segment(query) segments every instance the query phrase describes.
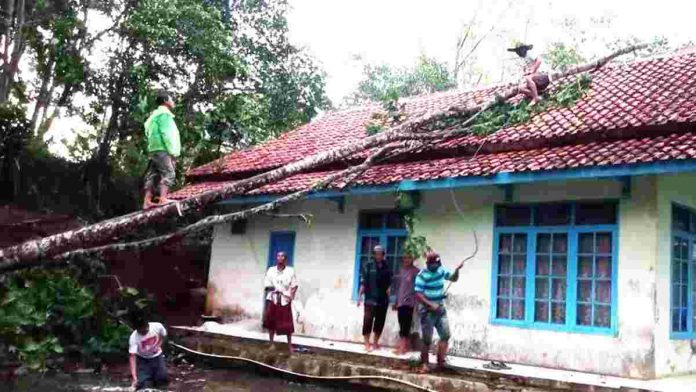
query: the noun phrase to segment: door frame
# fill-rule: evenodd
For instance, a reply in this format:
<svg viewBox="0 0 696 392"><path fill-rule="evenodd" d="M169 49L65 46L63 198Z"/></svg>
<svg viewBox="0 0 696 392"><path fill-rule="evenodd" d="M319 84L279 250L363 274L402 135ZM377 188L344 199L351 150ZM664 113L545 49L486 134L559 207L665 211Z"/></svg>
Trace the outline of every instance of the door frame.
<svg viewBox="0 0 696 392"><path fill-rule="evenodd" d="M294 266L294 255L296 239L296 231L285 230L283 231L271 231L270 233L268 249L267 265L266 266L267 269L274 265L275 265L275 255L273 251L273 247L274 237L282 235L292 235L292 248L290 252L288 252L288 266Z"/></svg>

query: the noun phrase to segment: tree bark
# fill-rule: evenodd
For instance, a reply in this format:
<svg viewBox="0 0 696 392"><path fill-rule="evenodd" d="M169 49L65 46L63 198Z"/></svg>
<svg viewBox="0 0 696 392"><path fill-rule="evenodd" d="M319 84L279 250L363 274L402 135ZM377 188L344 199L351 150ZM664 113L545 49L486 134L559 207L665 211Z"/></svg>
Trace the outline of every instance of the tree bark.
<svg viewBox="0 0 696 392"><path fill-rule="evenodd" d="M170 240L199 232L218 224L227 223L246 218L253 215L273 210L292 201L300 199L311 192L325 187L338 180L348 177L357 177L379 160L387 153L403 146L397 145L383 147L365 159L362 164L348 168L340 172L328 176L309 187L291 194L281 197L271 202L247 210L226 214L209 216L193 224L189 225L174 232L155 237L133 242L109 244L107 245L67 252L52 258L47 258L17 263L0 263L0 274L21 269L33 267L41 265L46 266L63 263L68 263L81 257L99 254L109 251L139 250L164 243ZM343 183L344 188L349 183Z"/></svg>
<svg viewBox="0 0 696 392"><path fill-rule="evenodd" d="M48 63L41 77L41 86L31 118L29 128L34 135L35 133L39 116L42 111L46 111L49 105L53 90L53 77L52 77L54 69L55 60L53 56L51 55Z"/></svg>
<svg viewBox="0 0 696 392"><path fill-rule="evenodd" d="M512 87L487 102L475 106L454 105L445 110L428 112L423 115L406 121L380 133L360 140L350 145L334 148L252 177L228 184L218 190L205 192L180 202L145 211L140 211L94 224L80 229L53 235L0 250L0 270L4 270L16 268L23 263L35 263L39 260L51 258L60 254L80 249L90 248L108 241L115 242L121 233L162 220L166 217L187 214L236 194L242 194L248 191L316 167L352 157L357 153L377 147L383 147L396 142L406 142L406 148L416 147L424 141L433 142L456 136L469 129L465 127L478 115L498 102L511 98L518 94L518 87ZM593 62L554 76L559 77L568 76L600 67L616 57L644 47L643 44L626 48ZM470 115L459 130L428 132L422 129L429 123L449 117Z"/></svg>
<svg viewBox="0 0 696 392"><path fill-rule="evenodd" d="M2 71L0 74L0 103L6 102L9 98L10 91L14 82L15 76L18 70L20 60L25 48L25 42L24 37L25 11L26 7L25 0L18 0L15 8L16 18L15 16L16 24L13 29L11 25L14 15L10 13L7 20L7 34L4 36L8 44L11 42L12 48L12 53L8 56L9 45L6 46ZM12 30L14 30L14 35L10 37ZM14 2L10 2L14 7Z"/></svg>

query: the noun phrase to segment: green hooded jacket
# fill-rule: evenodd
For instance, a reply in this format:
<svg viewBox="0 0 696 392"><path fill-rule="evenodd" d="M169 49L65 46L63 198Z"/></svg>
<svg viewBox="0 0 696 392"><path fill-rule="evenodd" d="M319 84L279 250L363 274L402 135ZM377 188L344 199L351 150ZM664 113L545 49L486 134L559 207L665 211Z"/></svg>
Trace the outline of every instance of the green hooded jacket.
<svg viewBox="0 0 696 392"><path fill-rule="evenodd" d="M148 153L164 151L175 157L180 156L181 148L179 132L174 120L174 116L166 106L160 106L151 113L145 123L145 134L147 138L148 148Z"/></svg>

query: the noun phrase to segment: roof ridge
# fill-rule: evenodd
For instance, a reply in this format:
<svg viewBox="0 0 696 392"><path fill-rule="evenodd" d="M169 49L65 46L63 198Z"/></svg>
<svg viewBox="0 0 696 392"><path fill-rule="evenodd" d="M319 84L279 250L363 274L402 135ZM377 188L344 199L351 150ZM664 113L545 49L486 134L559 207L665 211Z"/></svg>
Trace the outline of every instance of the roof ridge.
<svg viewBox="0 0 696 392"><path fill-rule="evenodd" d="M485 91L501 87L516 85L516 82L502 81L471 89L456 88L430 93L423 93L399 98L400 102L405 103L414 102L433 97L438 97L461 94L467 94ZM651 61L696 55L696 45L691 47L683 48L655 54L647 57L640 57L632 59L630 61L618 62L613 60L599 68L609 68L633 65ZM366 110L367 106L379 106L379 102L374 101L370 101L335 111L329 111L333 113L343 113Z"/></svg>

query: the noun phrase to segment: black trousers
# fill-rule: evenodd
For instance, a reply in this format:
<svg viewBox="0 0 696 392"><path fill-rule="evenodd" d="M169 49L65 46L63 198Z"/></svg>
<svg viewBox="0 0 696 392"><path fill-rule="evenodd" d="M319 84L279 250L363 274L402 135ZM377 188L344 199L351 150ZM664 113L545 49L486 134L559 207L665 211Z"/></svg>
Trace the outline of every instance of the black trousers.
<svg viewBox="0 0 696 392"><path fill-rule="evenodd" d="M362 332L364 336L368 335L372 332L377 334L381 334L383 330L385 323L388 305L369 305L365 304L364 307L364 315Z"/></svg>
<svg viewBox="0 0 696 392"><path fill-rule="evenodd" d="M398 320L400 329L399 334L400 337L409 337L413 319L414 307L408 306L402 306L397 308L398 314Z"/></svg>
<svg viewBox="0 0 696 392"><path fill-rule="evenodd" d="M168 379L164 355L160 354L159 356L150 359L144 358L138 356L136 361L137 383L136 390L156 387L167 383Z"/></svg>

